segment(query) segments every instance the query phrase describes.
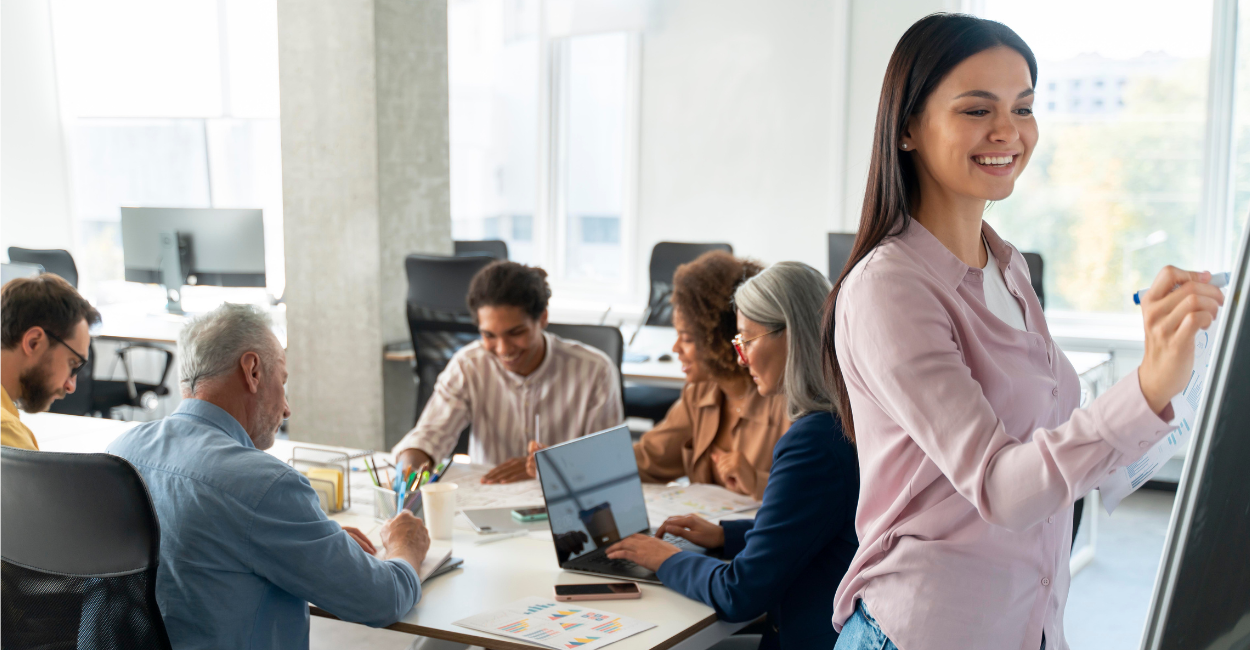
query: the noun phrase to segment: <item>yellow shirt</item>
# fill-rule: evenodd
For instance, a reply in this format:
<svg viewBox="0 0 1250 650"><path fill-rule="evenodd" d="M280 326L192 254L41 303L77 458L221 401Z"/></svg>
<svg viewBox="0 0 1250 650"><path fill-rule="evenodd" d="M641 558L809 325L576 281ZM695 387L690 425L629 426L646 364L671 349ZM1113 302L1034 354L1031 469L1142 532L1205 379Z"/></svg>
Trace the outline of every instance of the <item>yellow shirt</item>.
<svg viewBox="0 0 1250 650"><path fill-rule="evenodd" d="M0 397L2 402L0 412L0 444L8 446L34 450L38 450L38 446L32 431L21 422L17 407L3 387L0 385Z"/></svg>

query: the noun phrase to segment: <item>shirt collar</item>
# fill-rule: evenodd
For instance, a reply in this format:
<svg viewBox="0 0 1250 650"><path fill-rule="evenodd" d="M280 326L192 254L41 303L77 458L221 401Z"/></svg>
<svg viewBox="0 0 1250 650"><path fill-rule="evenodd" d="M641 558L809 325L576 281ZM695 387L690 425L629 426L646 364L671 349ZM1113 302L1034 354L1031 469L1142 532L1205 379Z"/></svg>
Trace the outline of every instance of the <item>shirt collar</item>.
<svg viewBox="0 0 1250 650"><path fill-rule="evenodd" d="M768 398L761 396L753 383L748 388L740 418L746 420L767 419L766 411L768 404ZM709 407L721 407L725 401L726 395L714 382L708 381L709 389L699 396L696 406L700 408Z"/></svg>
<svg viewBox="0 0 1250 650"><path fill-rule="evenodd" d="M966 264L958 258L920 223L913 218L904 232L898 235L899 240L916 252L923 263L932 269L936 276L947 284L953 290L969 275L981 279L984 271ZM1001 239L989 224L983 221L981 231L993 254L1004 277L1011 261L1011 247Z"/></svg>
<svg viewBox="0 0 1250 650"><path fill-rule="evenodd" d="M187 398L182 400L179 406L171 416L188 416L197 418L222 431L241 444L246 447L255 448L253 441L242 426L232 415L221 408L207 401L191 398Z"/></svg>
<svg viewBox="0 0 1250 650"><path fill-rule="evenodd" d="M0 405L2 405L3 410L10 413L16 417L20 418L18 410L14 402L10 397L6 390L0 385Z"/></svg>

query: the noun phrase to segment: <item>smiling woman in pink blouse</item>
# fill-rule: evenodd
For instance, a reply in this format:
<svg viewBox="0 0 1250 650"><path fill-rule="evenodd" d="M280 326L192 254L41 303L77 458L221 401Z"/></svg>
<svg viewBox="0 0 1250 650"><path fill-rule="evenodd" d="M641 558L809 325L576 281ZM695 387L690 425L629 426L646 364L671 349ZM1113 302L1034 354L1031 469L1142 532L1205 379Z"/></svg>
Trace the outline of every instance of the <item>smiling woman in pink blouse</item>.
<svg viewBox="0 0 1250 650"><path fill-rule="evenodd" d="M1031 109L1037 66L1029 47L1007 26L969 16L937 14L918 21L900 40L889 63L880 100L869 177L859 232L850 260L826 304L823 353L837 409L859 452L861 487L856 526L860 547L835 597L833 622L841 632L837 650L900 648L907 650L1066 650L1062 617L1068 590L1071 505L1116 468L1134 461L1170 430L1170 399L1183 389L1193 365L1193 335L1213 322L1223 295L1207 284L1210 276L1167 267L1160 272L1144 301L1145 355L1140 367L1082 410L1077 375L1051 337L1021 254L981 219L988 202L1008 197L1039 139Z"/></svg>

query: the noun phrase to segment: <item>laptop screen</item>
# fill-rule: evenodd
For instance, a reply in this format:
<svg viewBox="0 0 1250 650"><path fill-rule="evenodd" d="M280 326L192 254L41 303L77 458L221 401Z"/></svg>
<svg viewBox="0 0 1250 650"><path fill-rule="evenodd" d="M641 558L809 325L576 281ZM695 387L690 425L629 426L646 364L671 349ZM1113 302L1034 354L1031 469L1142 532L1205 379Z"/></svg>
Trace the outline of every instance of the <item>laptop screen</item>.
<svg viewBox="0 0 1250 650"><path fill-rule="evenodd" d="M649 531L649 523L636 461L628 428L621 426L536 452L536 462L548 512L549 521L561 566L571 559L608 546L632 534Z"/></svg>

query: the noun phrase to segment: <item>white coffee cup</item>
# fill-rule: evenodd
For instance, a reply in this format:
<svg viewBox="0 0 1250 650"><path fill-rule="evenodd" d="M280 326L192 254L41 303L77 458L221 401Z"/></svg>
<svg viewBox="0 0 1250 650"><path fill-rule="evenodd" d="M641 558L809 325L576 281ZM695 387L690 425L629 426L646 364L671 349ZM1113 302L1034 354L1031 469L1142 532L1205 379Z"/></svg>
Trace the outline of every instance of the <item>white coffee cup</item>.
<svg viewBox="0 0 1250 650"><path fill-rule="evenodd" d="M448 482L437 482L424 485L420 487L424 520L428 528L431 538L435 540L451 540L453 535L453 522L456 509L456 496L457 484Z"/></svg>

